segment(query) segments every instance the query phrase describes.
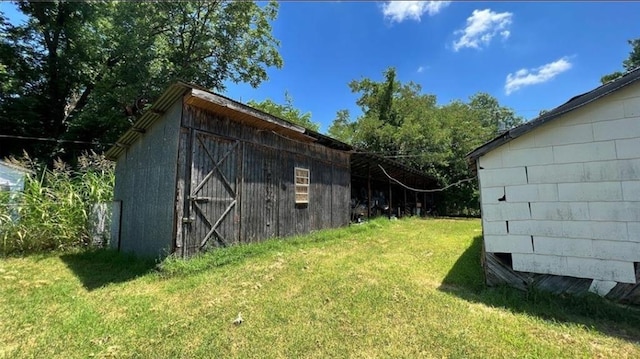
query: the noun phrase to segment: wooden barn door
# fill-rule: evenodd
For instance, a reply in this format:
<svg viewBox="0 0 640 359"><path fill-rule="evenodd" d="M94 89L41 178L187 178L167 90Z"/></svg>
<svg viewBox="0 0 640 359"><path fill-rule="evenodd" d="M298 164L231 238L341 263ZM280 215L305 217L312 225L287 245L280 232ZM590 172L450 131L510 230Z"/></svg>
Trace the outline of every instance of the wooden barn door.
<svg viewBox="0 0 640 359"><path fill-rule="evenodd" d="M234 244L239 241L239 206L240 200L239 181L241 170L241 147L239 141L226 139L210 134L196 131L192 139L191 177L189 195L186 199L189 213L186 229L186 254L190 255L210 247L222 247Z"/></svg>

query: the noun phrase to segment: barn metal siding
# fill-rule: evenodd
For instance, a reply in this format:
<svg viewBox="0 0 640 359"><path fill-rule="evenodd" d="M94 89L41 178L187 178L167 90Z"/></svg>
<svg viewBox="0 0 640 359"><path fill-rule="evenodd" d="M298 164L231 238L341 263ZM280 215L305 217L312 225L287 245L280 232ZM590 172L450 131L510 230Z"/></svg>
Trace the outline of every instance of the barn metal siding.
<svg viewBox="0 0 640 359"><path fill-rule="evenodd" d="M133 252L138 255L154 257L165 256L173 250L173 241L175 222L173 204L175 200L177 155L182 107L181 101L176 101L161 118L150 127L146 129L145 133L118 157L116 168L116 181L114 191L114 201L121 201L121 220L113 222L120 225L119 231L114 228L113 233L120 233L119 243L112 241L112 247L118 247L125 252Z"/></svg>
<svg viewBox="0 0 640 359"><path fill-rule="evenodd" d="M233 141L237 140L241 142L241 156L239 188L239 198L237 218L239 222L239 242L254 242L275 236L285 236L307 233L313 230L347 225L349 221L350 175L350 160L349 153L308 142L293 140L270 130L252 127L228 118L185 104L182 120L182 126L189 131L200 131ZM310 168L310 204L295 204L294 167ZM188 248L182 252L186 257L194 253L194 249Z"/></svg>

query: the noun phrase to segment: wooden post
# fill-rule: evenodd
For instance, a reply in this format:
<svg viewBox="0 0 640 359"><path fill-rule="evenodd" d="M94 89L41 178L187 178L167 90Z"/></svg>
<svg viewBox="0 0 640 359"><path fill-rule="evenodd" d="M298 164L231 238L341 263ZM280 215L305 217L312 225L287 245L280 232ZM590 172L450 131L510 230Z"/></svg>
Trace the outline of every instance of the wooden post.
<svg viewBox="0 0 640 359"><path fill-rule="evenodd" d="M406 208L407 204L407 192L406 188L403 187L404 194L403 192L404 198L404 202L401 211L402 217L404 217L404 209ZM403 177L403 183L407 184L406 183L406 173Z"/></svg>
<svg viewBox="0 0 640 359"><path fill-rule="evenodd" d="M423 199L422 210L426 218L427 211L426 204L426 192L423 192ZM423 179L423 188L426 188L424 183L426 182Z"/></svg>
<svg viewBox="0 0 640 359"><path fill-rule="evenodd" d="M371 215L371 203L372 199L371 182L371 177L370 164L367 165L368 169L367 183L368 189L367 209L367 219L370 219Z"/></svg>
<svg viewBox="0 0 640 359"><path fill-rule="evenodd" d="M417 216L418 210L418 192L414 192L414 200L415 208L413 214L416 214Z"/></svg>
<svg viewBox="0 0 640 359"><path fill-rule="evenodd" d="M388 209L388 218L391 219L392 209L393 211L392 200L392 187L391 180L389 180L389 190Z"/></svg>

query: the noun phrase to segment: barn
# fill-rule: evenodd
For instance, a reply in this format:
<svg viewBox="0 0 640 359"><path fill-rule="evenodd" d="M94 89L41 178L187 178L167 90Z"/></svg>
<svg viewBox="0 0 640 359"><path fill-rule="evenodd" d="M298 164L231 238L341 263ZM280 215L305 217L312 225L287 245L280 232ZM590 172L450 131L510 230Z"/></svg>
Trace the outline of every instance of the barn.
<svg viewBox="0 0 640 359"><path fill-rule="evenodd" d="M636 69L615 80L572 98L567 102L529 122L505 132L468 154L469 163L477 172L480 190L483 232L483 264L487 285L507 284L522 289L533 287L557 293L579 294L590 291L620 302L640 303L640 138L640 69Z"/></svg>
<svg viewBox="0 0 640 359"><path fill-rule="evenodd" d="M381 167L390 175L414 185L436 185L434 180L401 164L369 154L354 154L352 146L270 115L192 84L178 82L169 87L105 155L116 163L116 178L112 222L111 245L119 250L145 256L162 257L171 254L186 257L211 248L258 241L271 237L301 234L316 230L347 225L352 217L352 175L357 177L370 198L373 192L383 192L387 206L415 212L427 198L408 191L381 173ZM368 206L367 216L373 208Z"/></svg>

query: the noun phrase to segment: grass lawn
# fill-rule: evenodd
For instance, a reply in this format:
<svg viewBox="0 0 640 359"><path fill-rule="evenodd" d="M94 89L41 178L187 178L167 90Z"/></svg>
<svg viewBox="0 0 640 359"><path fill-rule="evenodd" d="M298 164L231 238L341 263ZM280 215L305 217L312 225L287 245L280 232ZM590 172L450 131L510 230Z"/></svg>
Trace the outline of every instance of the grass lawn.
<svg viewBox="0 0 640 359"><path fill-rule="evenodd" d="M0 259L0 358L39 357L45 358L130 357L166 358L173 357L318 357L362 357L565 358L569 357L640 358L640 311L609 304L595 297L571 298L555 297L539 293L524 293L506 288L484 288L480 260L480 220L414 219L391 221L384 219L348 228L318 232L308 236L224 249L187 261L170 260L160 265L107 251L63 253ZM239 325L232 324L240 311L245 322Z"/></svg>

